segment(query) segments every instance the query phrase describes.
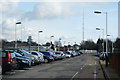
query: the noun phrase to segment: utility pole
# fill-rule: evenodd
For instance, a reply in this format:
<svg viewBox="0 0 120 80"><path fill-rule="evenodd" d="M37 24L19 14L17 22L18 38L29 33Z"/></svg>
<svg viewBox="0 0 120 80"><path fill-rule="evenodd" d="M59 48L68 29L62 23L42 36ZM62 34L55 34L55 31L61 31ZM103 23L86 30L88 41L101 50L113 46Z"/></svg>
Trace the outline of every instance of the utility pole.
<svg viewBox="0 0 120 80"><path fill-rule="evenodd" d="M83 45L84 43L84 8L83 10ZM84 44L83 46L83 50L85 53L84 48Z"/></svg>

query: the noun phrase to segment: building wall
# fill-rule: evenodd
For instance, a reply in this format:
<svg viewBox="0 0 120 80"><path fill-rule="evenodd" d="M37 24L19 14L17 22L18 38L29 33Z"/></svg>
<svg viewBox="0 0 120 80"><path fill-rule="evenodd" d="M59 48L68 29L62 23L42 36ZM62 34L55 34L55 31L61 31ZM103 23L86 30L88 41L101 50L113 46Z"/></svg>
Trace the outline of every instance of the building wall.
<svg viewBox="0 0 120 80"><path fill-rule="evenodd" d="M120 2L119 0L118 7L118 36L120 39Z"/></svg>

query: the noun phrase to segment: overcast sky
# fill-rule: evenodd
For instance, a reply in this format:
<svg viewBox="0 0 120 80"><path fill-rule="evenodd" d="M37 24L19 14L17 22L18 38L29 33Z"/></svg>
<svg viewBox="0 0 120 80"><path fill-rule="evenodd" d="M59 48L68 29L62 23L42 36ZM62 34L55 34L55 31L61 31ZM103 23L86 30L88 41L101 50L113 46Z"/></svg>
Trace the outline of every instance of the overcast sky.
<svg viewBox="0 0 120 80"><path fill-rule="evenodd" d="M118 35L118 2L116 2L120 0L88 0L90 1L86 0L83 2L79 0L71 0L71 2L66 0L65 1L61 0L49 0L51 1L45 0L39 0L41 1L35 0L27 0L27 2L22 0L17 0L14 2L13 3L14 0L2 0L1 4L0 5L0 15L1 13L0 21L2 33L0 35L2 39L6 39L12 41L10 40L15 40L15 26L16 26L17 30L17 39L21 39L21 26L22 28L22 40L26 41L29 35L32 36L33 41L38 41L38 31L42 30L44 32L39 34L40 40L39 42L42 43L42 44L47 42L50 41L50 36L54 36L55 37L51 39L54 40L52 41L59 40L60 37L64 43L66 40L66 44L69 42L73 43L72 44L76 42L79 43L82 41L83 13L84 10L84 18L85 36L85 40L91 39L92 40L96 42L99 37L103 37L102 35L102 31L96 31L96 26L105 30L106 29L105 26L106 25L105 20L106 18L104 13L102 14L94 14L94 12L95 10L104 12L108 12L108 34L111 35L110 39L112 38L116 38ZM16 22L19 22L17 21L21 21L22 24L21 25L15 25ZM54 2L49 2L52 1ZM112 2L107 2L110 1ZM104 37L105 39L105 34Z"/></svg>

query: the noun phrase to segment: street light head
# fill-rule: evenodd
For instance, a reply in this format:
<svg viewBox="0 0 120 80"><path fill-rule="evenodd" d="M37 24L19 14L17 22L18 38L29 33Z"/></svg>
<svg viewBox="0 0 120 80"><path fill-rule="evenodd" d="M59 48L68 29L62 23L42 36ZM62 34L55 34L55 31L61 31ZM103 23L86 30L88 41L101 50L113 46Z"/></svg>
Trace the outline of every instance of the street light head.
<svg viewBox="0 0 120 80"><path fill-rule="evenodd" d="M16 22L16 24L21 24L21 22Z"/></svg>
<svg viewBox="0 0 120 80"><path fill-rule="evenodd" d="M50 36L53 37L55 36Z"/></svg>
<svg viewBox="0 0 120 80"><path fill-rule="evenodd" d="M100 28L96 28L96 30L100 30Z"/></svg>
<svg viewBox="0 0 120 80"><path fill-rule="evenodd" d="M44 32L42 31L37 31L40 32Z"/></svg>
<svg viewBox="0 0 120 80"><path fill-rule="evenodd" d="M106 35L109 36L111 35Z"/></svg>
<svg viewBox="0 0 120 80"><path fill-rule="evenodd" d="M101 14L103 12L98 11L94 11L94 13Z"/></svg>

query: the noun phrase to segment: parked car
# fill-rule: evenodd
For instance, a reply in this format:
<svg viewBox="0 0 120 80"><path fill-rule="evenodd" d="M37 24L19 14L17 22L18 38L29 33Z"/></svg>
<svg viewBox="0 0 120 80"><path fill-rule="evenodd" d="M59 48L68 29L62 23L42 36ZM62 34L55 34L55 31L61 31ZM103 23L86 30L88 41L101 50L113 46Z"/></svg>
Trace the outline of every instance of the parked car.
<svg viewBox="0 0 120 80"><path fill-rule="evenodd" d="M14 54L10 51L0 51L0 58L3 58L1 59L0 60L2 60L2 73L6 73L4 72L9 71L17 68L17 61L15 55L16 54Z"/></svg>
<svg viewBox="0 0 120 80"><path fill-rule="evenodd" d="M65 54L66 58L70 58L71 56L72 55L68 52L66 51L62 52Z"/></svg>
<svg viewBox="0 0 120 80"><path fill-rule="evenodd" d="M37 62L38 64L38 62L37 58L28 52L24 50L20 49L19 49L16 51L22 55L22 56L31 57L32 59L32 65L35 65Z"/></svg>
<svg viewBox="0 0 120 80"><path fill-rule="evenodd" d="M79 51L75 51L78 57L79 56L80 56L81 53Z"/></svg>
<svg viewBox="0 0 120 80"><path fill-rule="evenodd" d="M60 57L58 58L61 59L65 58L65 54L61 51L55 51L55 54Z"/></svg>
<svg viewBox="0 0 120 80"><path fill-rule="evenodd" d="M100 57L100 54L102 53L98 52L94 54L94 56L99 57Z"/></svg>
<svg viewBox="0 0 120 80"><path fill-rule="evenodd" d="M29 52L33 55L38 56L39 63L45 62L44 61L44 54L40 53L42 52L34 51Z"/></svg>
<svg viewBox="0 0 120 80"><path fill-rule="evenodd" d="M71 55L71 57L75 57L77 54L73 51L68 51Z"/></svg>
<svg viewBox="0 0 120 80"><path fill-rule="evenodd" d="M106 52L101 52L99 57L101 61L102 59L104 61L106 58Z"/></svg>
<svg viewBox="0 0 120 80"><path fill-rule="evenodd" d="M54 59L50 53L51 52L43 51L39 51L44 54L44 57L45 63L50 63L48 62L54 61Z"/></svg>
<svg viewBox="0 0 120 80"><path fill-rule="evenodd" d="M32 59L29 57L23 56L20 54L16 52L13 52L13 54L15 54L18 66L18 69L24 69L26 67L31 67Z"/></svg>
<svg viewBox="0 0 120 80"><path fill-rule="evenodd" d="M35 65L35 57L33 55L26 51L18 48L9 48L5 50L10 50L16 52L20 54L24 57L28 57L32 59L32 63L30 64Z"/></svg>
<svg viewBox="0 0 120 80"><path fill-rule="evenodd" d="M56 52L52 51L48 51L50 54L54 59L55 60L59 60L59 56L54 53Z"/></svg>

